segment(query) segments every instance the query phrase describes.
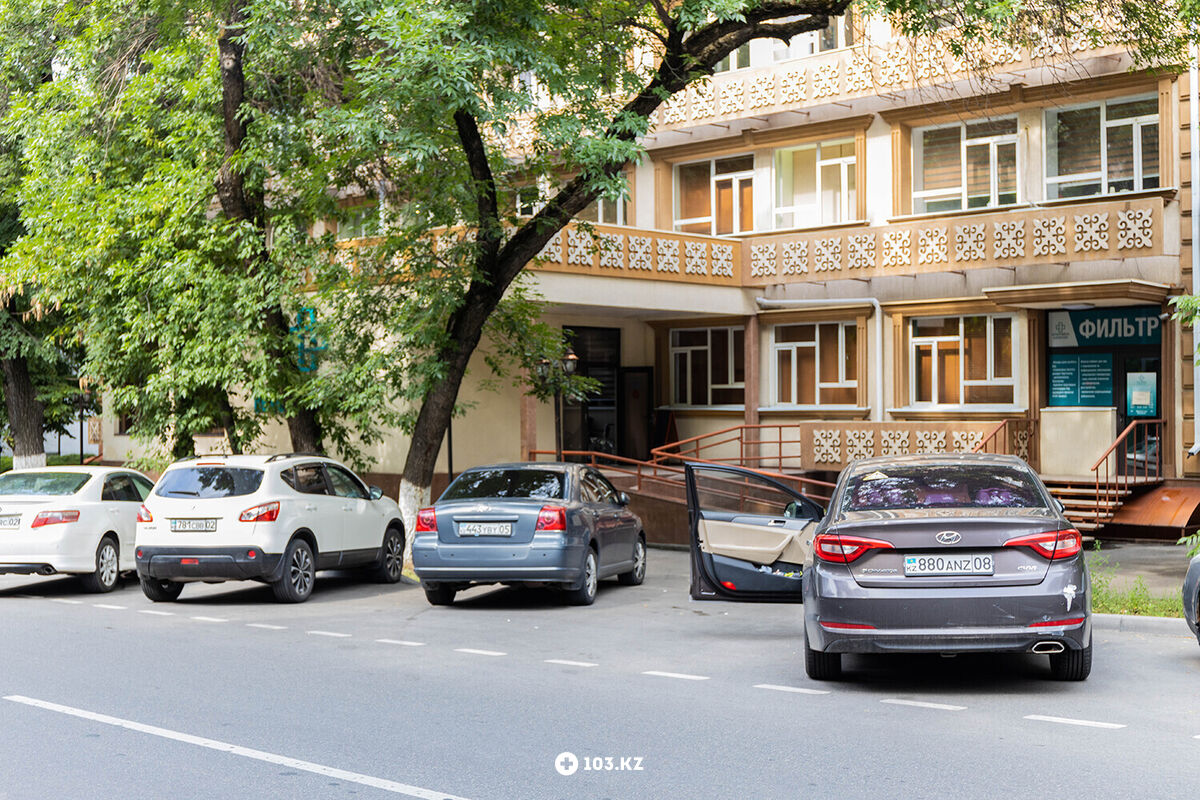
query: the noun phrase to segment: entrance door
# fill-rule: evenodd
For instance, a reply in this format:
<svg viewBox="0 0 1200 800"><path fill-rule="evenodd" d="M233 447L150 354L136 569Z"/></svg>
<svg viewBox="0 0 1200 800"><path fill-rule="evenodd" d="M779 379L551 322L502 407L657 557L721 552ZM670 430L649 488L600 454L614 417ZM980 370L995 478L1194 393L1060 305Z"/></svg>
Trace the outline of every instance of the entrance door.
<svg viewBox="0 0 1200 800"><path fill-rule="evenodd" d="M1139 348L1135 350L1117 351L1113 357L1116 365L1114 387L1118 412L1118 428L1122 432L1128 424L1139 419L1153 419L1161 417L1161 358L1156 349ZM1151 430L1135 430L1126 440L1123 453L1118 462L1118 469L1127 474L1136 475L1161 475L1159 439Z"/></svg>
<svg viewBox="0 0 1200 800"><path fill-rule="evenodd" d="M617 414L618 402L617 379L621 353L620 328L572 327L563 329L571 334L571 345L579 359L577 369L578 374L595 379L599 384L598 391L582 402L564 401L563 418L563 441L565 450L583 450L611 453L618 453L618 437Z"/></svg>
<svg viewBox="0 0 1200 800"><path fill-rule="evenodd" d="M690 528L691 572L691 595L693 599L801 602L803 566L811 551L813 532L824 511L818 504L770 478L743 468L693 464L685 465Z"/></svg>
<svg viewBox="0 0 1200 800"><path fill-rule="evenodd" d="M621 368L618 373L617 417L618 421L618 454L625 457L643 460L649 459L653 432L654 411L653 394L653 369L649 367Z"/></svg>

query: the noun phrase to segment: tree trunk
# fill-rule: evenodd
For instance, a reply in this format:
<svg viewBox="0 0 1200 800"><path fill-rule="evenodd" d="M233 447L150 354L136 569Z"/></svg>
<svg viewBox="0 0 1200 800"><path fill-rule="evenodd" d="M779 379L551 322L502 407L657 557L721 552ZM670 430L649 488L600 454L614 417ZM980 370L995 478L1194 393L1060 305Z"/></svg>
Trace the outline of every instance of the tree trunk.
<svg viewBox="0 0 1200 800"><path fill-rule="evenodd" d="M46 460L44 449L44 405L37 397L37 392L30 375L26 359L20 355L12 358L0 359L0 370L2 370L9 423L14 443L13 468L25 468L45 466Z"/></svg>

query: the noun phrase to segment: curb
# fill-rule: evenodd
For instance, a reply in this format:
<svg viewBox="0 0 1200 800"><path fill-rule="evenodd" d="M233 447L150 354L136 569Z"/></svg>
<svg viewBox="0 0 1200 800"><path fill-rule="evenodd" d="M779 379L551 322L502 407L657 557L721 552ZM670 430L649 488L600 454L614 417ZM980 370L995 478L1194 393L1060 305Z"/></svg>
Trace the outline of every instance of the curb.
<svg viewBox="0 0 1200 800"><path fill-rule="evenodd" d="M1161 635L1182 635L1191 637L1191 633L1184 618L1094 613L1092 617L1093 626L1097 629Z"/></svg>

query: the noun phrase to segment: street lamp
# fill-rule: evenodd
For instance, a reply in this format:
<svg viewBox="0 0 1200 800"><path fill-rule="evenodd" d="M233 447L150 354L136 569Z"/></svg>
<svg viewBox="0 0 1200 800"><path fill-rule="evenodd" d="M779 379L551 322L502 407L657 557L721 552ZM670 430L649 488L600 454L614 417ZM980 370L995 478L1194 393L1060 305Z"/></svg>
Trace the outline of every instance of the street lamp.
<svg viewBox="0 0 1200 800"><path fill-rule="evenodd" d="M543 357L535 364L535 370L540 382L544 385L552 381L554 393L555 445L556 461L563 462L562 427L562 382L564 377L569 377L575 373L580 359L569 346L563 356L557 363Z"/></svg>

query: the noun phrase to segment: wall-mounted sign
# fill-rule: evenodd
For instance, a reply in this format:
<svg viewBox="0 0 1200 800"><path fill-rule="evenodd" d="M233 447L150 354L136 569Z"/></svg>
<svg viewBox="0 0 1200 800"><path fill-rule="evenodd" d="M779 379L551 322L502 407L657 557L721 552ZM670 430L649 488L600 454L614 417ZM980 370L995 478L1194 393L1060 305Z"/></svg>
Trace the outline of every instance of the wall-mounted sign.
<svg viewBox="0 0 1200 800"><path fill-rule="evenodd" d="M1113 406L1113 367L1111 354L1050 354L1049 406Z"/></svg>
<svg viewBox="0 0 1200 800"><path fill-rule="evenodd" d="M1131 372L1126 374L1126 412L1128 417L1152 417L1157 416L1157 372Z"/></svg>
<svg viewBox="0 0 1200 800"><path fill-rule="evenodd" d="M1053 311L1048 314L1048 331L1049 347L1056 348L1119 345L1158 344L1161 340L1161 329L1160 310L1157 306L1144 307L1092 309L1077 311Z"/></svg>

